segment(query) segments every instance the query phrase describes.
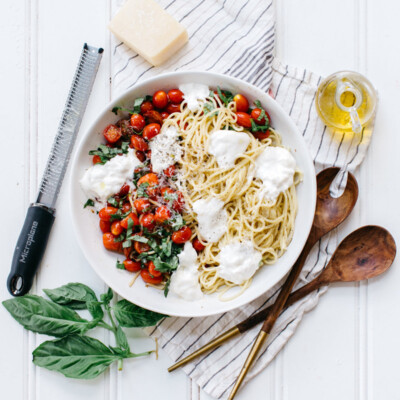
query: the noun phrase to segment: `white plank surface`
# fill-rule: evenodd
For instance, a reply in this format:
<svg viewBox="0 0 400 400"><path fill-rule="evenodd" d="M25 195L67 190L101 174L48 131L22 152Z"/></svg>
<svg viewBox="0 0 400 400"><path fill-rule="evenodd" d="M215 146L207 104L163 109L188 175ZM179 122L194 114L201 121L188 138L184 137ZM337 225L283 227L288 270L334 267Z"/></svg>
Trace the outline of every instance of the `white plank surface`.
<svg viewBox="0 0 400 400"><path fill-rule="evenodd" d="M110 0L3 0L0 5L0 38L2 53L0 79L2 90L0 113L3 124L2 144L5 150L0 158L1 178L3 186L1 201L3 222L0 228L2 259L0 294L2 299L8 298L5 283L13 251L29 202L34 199L38 182L45 164L83 42L104 47L105 53L82 126L82 132L110 98L110 70L112 61L109 51L110 36L105 27L112 10ZM389 229L397 239L400 233L399 219L397 210L400 187L396 174L400 169L400 157L395 153L400 144L397 124L400 56L398 49L400 4L395 0L386 0L384 7L380 0L276 0L277 56L285 62L304 67L324 75L342 69L355 69L368 75L379 91L380 101L375 132L368 155L359 172L360 200L353 215L340 231L342 237L360 225L379 224ZM273 363L240 392L238 399L291 400L343 399L366 400L399 399L397 364L400 354L397 332L400 328L400 316L396 306L400 301L398 261L390 272L374 281L357 285L337 285L329 290L315 310L306 315L295 335ZM158 362L153 357L126 362L124 372L117 372L114 366L110 372L92 382L73 381L51 372L33 367L30 352L43 339L22 330L0 307L1 330L0 335L0 377L3 393L1 397L22 400L72 399L79 400L143 400L152 399L205 400L210 399L180 371L170 375L165 371L170 361L161 351ZM70 223L67 196L69 179L67 175L58 203L56 220L47 252L34 288L38 292L45 287L54 287L69 281L84 281L100 293L105 287L86 263L75 241ZM129 336L137 351L152 348L153 343L138 330L131 330Z"/></svg>

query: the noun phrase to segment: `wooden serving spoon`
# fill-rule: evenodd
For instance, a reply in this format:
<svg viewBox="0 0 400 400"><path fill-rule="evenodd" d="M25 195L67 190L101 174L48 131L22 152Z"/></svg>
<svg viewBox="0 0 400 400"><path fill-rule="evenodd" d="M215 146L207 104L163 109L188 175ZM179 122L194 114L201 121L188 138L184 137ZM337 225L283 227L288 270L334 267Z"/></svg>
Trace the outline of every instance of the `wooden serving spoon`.
<svg viewBox="0 0 400 400"><path fill-rule="evenodd" d="M229 400L233 399L263 344L266 340L280 314L283 309L295 283L299 276L308 255L313 246L322 236L336 228L339 224L343 222L353 209L358 197L358 186L354 177L350 173L346 187L342 195L337 198L333 198L330 193L330 186L339 169L337 168L329 168L320 172L317 176L317 202L315 214L311 230L303 250L290 272L279 293L277 298L270 311L255 341L243 366L228 398Z"/></svg>
<svg viewBox="0 0 400 400"><path fill-rule="evenodd" d="M285 292L285 298L280 300L279 307L282 309L291 290L300 273L306 259L314 244L323 236L335 228L346 219L351 212L358 198L358 185L353 175L349 173L346 189L340 198L334 198L330 196L330 185L340 169L332 167L321 171L317 176L317 201L315 214L312 227L309 236L302 252L293 267L284 285L285 286L290 279L293 283ZM271 312L265 313L263 310L247 320L225 332L203 347L170 367L168 370L170 372L185 364L199 355L215 347L230 338L249 329L266 318ZM282 296L283 286L279 296Z"/></svg>

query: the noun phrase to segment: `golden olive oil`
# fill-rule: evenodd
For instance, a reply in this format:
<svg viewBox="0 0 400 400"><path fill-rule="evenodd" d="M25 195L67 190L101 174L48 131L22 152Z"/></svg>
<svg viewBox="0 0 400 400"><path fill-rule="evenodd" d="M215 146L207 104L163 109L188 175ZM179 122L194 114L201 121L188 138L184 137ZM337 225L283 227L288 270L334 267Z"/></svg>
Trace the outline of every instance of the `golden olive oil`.
<svg viewBox="0 0 400 400"><path fill-rule="evenodd" d="M377 99L375 90L370 82L363 75L353 72L347 71L343 71L331 75L322 82L318 88L316 96L316 108L321 118L326 125L339 130L358 133L371 119L375 112Z"/></svg>

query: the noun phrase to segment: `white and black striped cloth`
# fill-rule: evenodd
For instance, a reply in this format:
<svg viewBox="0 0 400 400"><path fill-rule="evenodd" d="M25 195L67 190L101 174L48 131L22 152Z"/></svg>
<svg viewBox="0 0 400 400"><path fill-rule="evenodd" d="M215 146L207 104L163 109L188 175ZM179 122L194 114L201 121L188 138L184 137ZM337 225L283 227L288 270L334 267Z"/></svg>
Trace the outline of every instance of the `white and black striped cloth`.
<svg viewBox="0 0 400 400"><path fill-rule="evenodd" d="M274 14L272 0L250 0L240 1L214 0L157 0L164 8L187 28L190 39L188 45L181 49L174 57L161 67L154 67L121 43L114 41L113 58L113 94L117 95L144 79L167 71L182 70L211 70L241 78L271 93L293 119L307 142L318 171L328 166L346 166L351 172L363 161L369 142L369 134L347 141L344 134L329 131L318 118L314 104L316 89L322 78L306 70L285 66L273 59L274 41ZM177 361L206 343L221 333L272 302L279 290L279 284L262 297L239 309L220 315L204 318L167 318L156 327L148 330L150 335L158 337L161 348L169 354L173 361ZM256 327L239 337L235 338L184 367L184 371L205 391L216 398L226 398L260 328ZM265 347L246 379L248 381L266 367L293 334L304 313L314 307L325 288L308 296L291 307L280 316ZM337 243L336 234L332 233L317 244L311 253L303 270L297 286L301 286L315 277L325 266Z"/></svg>

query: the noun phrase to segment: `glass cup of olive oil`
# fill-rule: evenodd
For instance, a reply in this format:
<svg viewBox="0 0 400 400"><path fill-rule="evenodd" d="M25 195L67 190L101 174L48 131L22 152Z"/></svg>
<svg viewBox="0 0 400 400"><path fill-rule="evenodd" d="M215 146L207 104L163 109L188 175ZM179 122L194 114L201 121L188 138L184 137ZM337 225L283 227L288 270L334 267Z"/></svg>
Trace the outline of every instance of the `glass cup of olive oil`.
<svg viewBox="0 0 400 400"><path fill-rule="evenodd" d="M316 95L316 108L321 118L326 125L340 131L347 132L360 133L363 127L367 125L371 120L375 113L377 101L377 95L375 89L368 79L358 73L350 71L341 71L328 76L319 86Z"/></svg>

